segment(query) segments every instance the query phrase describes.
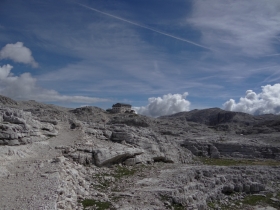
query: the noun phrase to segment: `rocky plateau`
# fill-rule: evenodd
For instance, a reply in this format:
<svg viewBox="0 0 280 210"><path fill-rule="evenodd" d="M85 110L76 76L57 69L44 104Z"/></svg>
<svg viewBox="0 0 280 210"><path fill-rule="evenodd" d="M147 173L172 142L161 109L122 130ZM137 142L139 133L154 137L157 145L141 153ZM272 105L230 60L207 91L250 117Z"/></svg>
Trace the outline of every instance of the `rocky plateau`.
<svg viewBox="0 0 280 210"><path fill-rule="evenodd" d="M32 210L68 210L99 209L144 210L184 209L191 210L224 209L271 210L280 209L280 116L274 115L253 116L245 113L226 111L216 108L177 113L172 115L153 118L132 113L110 113L100 108L87 106L73 109L31 101L16 101L4 96L0 96L0 183L0 209L7 210L17 209Z"/></svg>

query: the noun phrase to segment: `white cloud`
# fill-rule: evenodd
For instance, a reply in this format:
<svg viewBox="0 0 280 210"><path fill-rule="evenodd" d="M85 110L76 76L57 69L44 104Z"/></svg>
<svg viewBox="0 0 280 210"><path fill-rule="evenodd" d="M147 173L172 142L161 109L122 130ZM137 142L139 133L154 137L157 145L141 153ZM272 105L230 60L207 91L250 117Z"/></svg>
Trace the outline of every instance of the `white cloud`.
<svg viewBox="0 0 280 210"><path fill-rule="evenodd" d="M280 23L280 0L250 0L246 1L242 0L206 0L193 0L193 9L192 14L188 21L190 23L201 31L203 42L209 46L223 50L229 51L229 50L251 56L256 56L274 53L275 51L272 44L279 43Z"/></svg>
<svg viewBox="0 0 280 210"><path fill-rule="evenodd" d="M235 102L235 100L231 99L224 103L223 106L225 110L243 112L256 115L263 114L280 114L280 84L278 83L279 84L262 86L262 92L258 94L251 90L247 90L246 93L245 97L241 97L238 103Z"/></svg>
<svg viewBox="0 0 280 210"><path fill-rule="evenodd" d="M14 44L8 44L1 49L0 54L0 59L10 59L14 61L15 62L21 63L28 64L35 68L38 67L38 64L34 59L32 55L32 53L30 49L24 46L22 42L18 42Z"/></svg>
<svg viewBox="0 0 280 210"><path fill-rule="evenodd" d="M189 101L185 99L188 94L186 91L184 94L169 94L165 95L162 97L152 97L148 99L149 103L147 106L137 107L132 108L137 112L137 113L150 116L156 117L160 116L173 114L179 112L185 111L189 111L190 103Z"/></svg>
<svg viewBox="0 0 280 210"><path fill-rule="evenodd" d="M105 101L109 101L106 99L98 98L82 96L72 96L62 95L57 92L58 91L45 89L37 85L36 79L32 77L31 73L24 73L19 76L14 76L11 72L13 66L9 65L0 66L0 94L19 100L28 99L28 100L33 99L38 101L51 102L61 102L84 103L93 103Z"/></svg>

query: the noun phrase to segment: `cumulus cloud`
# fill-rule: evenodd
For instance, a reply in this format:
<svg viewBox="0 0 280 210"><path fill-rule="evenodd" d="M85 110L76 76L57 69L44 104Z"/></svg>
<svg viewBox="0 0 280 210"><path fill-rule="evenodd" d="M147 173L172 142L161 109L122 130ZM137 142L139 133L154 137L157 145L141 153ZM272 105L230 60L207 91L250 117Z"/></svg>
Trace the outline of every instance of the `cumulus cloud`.
<svg viewBox="0 0 280 210"><path fill-rule="evenodd" d="M28 64L35 68L38 67L38 64L34 59L32 55L32 53L30 49L24 46L22 42L18 42L14 44L8 44L1 49L0 54L0 59L10 59L14 61L15 62L21 63Z"/></svg>
<svg viewBox="0 0 280 210"><path fill-rule="evenodd" d="M237 51L234 52L242 53L251 56L257 56L275 52L273 45L278 42L280 30L279 14L280 0L246 0L248 1L240 0L206 0L193 0L193 10L191 15L188 19L188 23L190 23L202 32L202 38L204 43L211 47L217 48L229 51L229 49Z"/></svg>
<svg viewBox="0 0 280 210"><path fill-rule="evenodd" d="M36 79L29 73L24 73L19 76L14 76L11 71L13 67L8 64L0 67L0 94L10 97L14 99L23 100L27 100L33 99L38 101L49 102L59 102L82 103L93 103L105 101L109 101L106 99L99 98L80 96L72 96L62 95L57 92L58 91L45 89L37 85Z"/></svg>
<svg viewBox="0 0 280 210"><path fill-rule="evenodd" d="M235 102L235 100L231 99L224 103L223 106L225 110L243 112L255 115L266 114L280 114L280 84L276 84L274 85L270 85L262 86L262 92L258 94L251 90L247 90L246 93L245 97L241 97L238 103Z"/></svg>
<svg viewBox="0 0 280 210"><path fill-rule="evenodd" d="M185 111L189 111L190 103L189 101L185 99L188 94L186 91L184 94L171 94L163 95L163 97L152 97L148 99L149 102L147 106L138 107L134 107L135 111L140 114L156 117L160 116L173 114L179 112Z"/></svg>

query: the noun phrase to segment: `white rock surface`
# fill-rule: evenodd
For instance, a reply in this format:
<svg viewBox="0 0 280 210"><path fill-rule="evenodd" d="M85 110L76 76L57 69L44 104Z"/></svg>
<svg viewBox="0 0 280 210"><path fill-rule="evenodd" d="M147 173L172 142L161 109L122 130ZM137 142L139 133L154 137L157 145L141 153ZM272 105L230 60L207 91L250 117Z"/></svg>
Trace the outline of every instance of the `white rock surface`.
<svg viewBox="0 0 280 210"><path fill-rule="evenodd" d="M101 149L93 150L94 160L96 165L98 166L111 165L115 163L120 163L129 158L136 157L134 156L139 155L143 153L143 150L135 148L123 148L122 150L118 150L113 148L111 149Z"/></svg>
<svg viewBox="0 0 280 210"><path fill-rule="evenodd" d="M277 127L277 119L272 116L263 116L270 128L260 123L262 119L240 114L223 112L217 109L204 110L202 116L198 110L190 113L179 113L174 116L154 119L134 114L110 114L101 109L93 107L84 107L72 110L51 105L45 105L34 101L22 102L18 103L0 96L0 158L0 209L84 209L80 201L87 199L92 199L98 204L108 204L110 209L156 209L160 210L180 208L198 210L208 209L207 203L214 202L226 205L236 205L236 201L241 201L249 193L256 193L264 196L273 193L272 202L278 202L280 190L280 168L278 163L270 159L280 159ZM271 166L254 165L250 166L208 166L193 158L195 154L206 157L219 158L259 158L259 163L264 162L268 159L275 165ZM270 206L260 207L243 206L236 206L236 209L274 209ZM256 135L238 135L257 131L261 133ZM271 130L276 133L263 133ZM272 117L275 121L271 122Z"/></svg>

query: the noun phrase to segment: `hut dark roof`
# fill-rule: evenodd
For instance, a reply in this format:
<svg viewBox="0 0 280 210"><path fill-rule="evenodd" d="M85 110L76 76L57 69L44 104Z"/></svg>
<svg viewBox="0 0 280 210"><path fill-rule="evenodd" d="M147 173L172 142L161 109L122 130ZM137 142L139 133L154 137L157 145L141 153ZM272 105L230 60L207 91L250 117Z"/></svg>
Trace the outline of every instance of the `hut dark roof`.
<svg viewBox="0 0 280 210"><path fill-rule="evenodd" d="M122 103L117 103L112 106L114 107L124 107L122 106L127 107L131 107L131 105L130 104Z"/></svg>

